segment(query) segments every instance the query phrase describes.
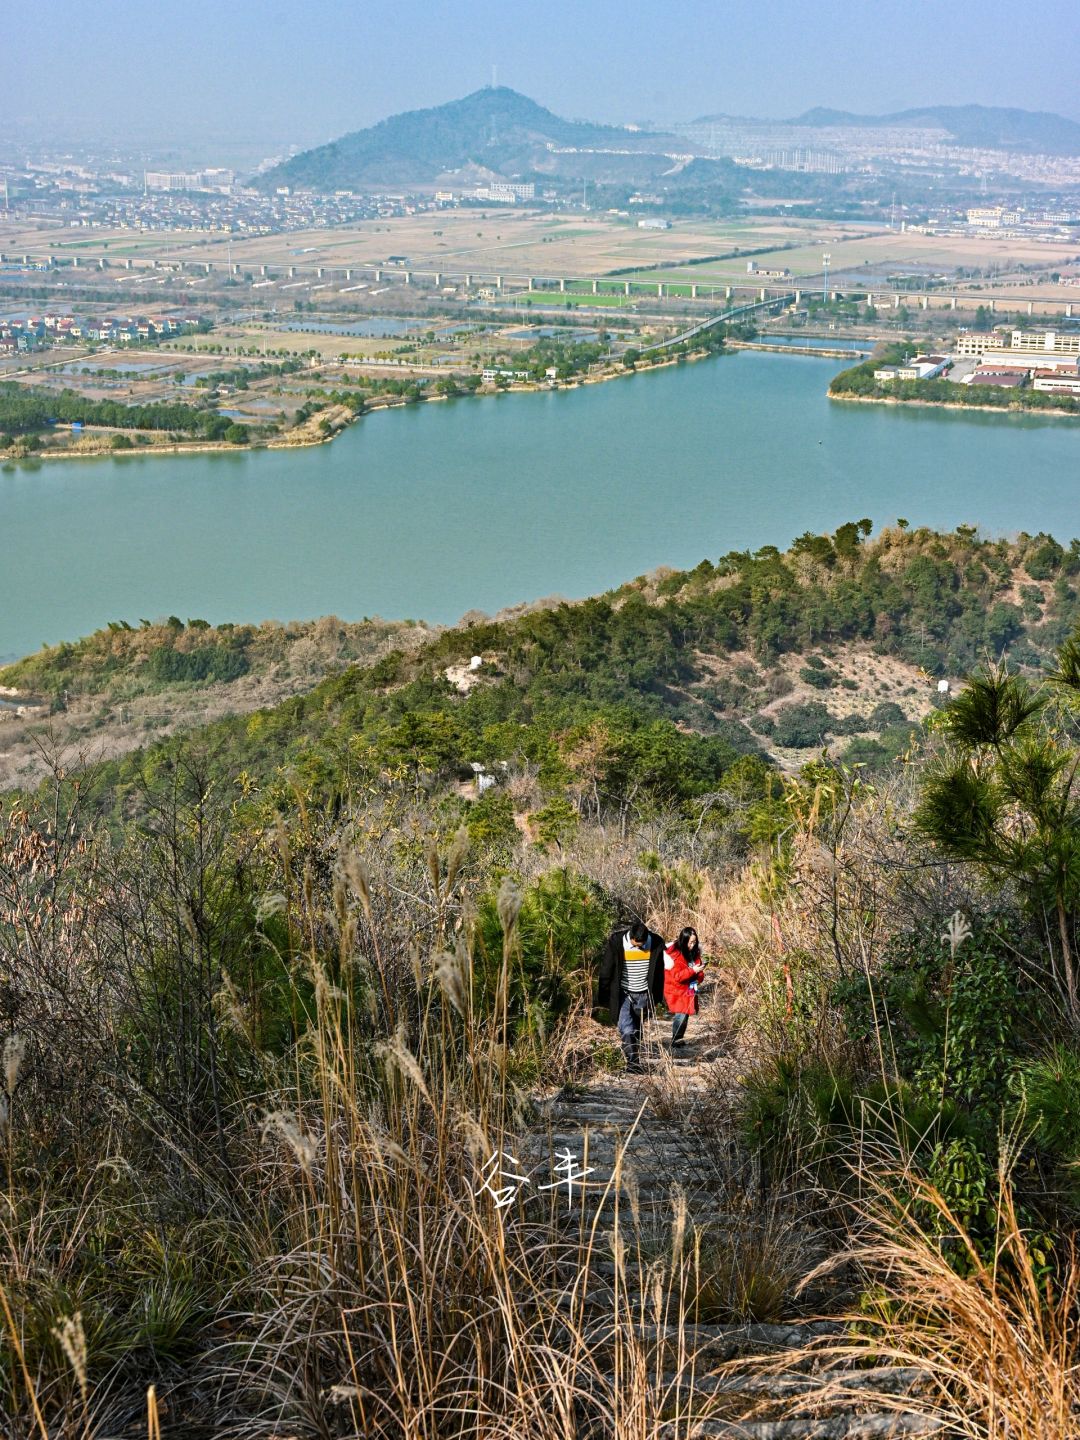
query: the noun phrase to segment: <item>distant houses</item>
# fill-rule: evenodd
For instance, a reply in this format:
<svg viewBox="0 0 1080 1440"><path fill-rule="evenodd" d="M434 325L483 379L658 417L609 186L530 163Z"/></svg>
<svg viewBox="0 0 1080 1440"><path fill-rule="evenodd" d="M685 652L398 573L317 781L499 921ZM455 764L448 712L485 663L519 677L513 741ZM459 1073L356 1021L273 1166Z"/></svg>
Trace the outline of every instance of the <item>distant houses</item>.
<svg viewBox="0 0 1080 1440"><path fill-rule="evenodd" d="M974 357L976 362L969 372L958 377L960 384L1015 390L1028 387L1037 392L1080 398L1080 333L1064 333L1056 331L1025 331L1017 329L1010 332L1008 345L1002 332L961 332L951 355L921 354L898 362L880 365L873 370L873 379L881 385L909 381L930 381L946 375L956 362Z"/></svg>
<svg viewBox="0 0 1080 1440"><path fill-rule="evenodd" d="M0 354L33 351L54 344L66 344L81 340L104 341L115 343L149 343L187 332L200 323L199 316L110 317L82 320L72 315L46 314L25 319L0 321Z"/></svg>
<svg viewBox="0 0 1080 1440"><path fill-rule="evenodd" d="M965 385L987 385L1002 388L1019 388L1029 383L1034 391L1080 396L1080 333L1063 333L1055 330L1033 331L1013 329L1009 334L1007 345L1001 330L985 334L968 332L958 337L955 349L959 357L975 356L978 360L976 367L962 380Z"/></svg>

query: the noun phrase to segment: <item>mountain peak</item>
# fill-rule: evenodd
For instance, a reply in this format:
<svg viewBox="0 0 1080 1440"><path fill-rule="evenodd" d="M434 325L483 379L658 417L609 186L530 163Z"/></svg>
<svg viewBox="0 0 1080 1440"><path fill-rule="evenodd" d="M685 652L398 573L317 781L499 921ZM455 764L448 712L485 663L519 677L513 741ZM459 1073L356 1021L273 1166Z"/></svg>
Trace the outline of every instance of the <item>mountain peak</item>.
<svg viewBox="0 0 1080 1440"><path fill-rule="evenodd" d="M560 118L531 98L505 86L486 86L440 106L402 113L293 157L255 182L264 189L283 184L302 189L333 190L387 184L432 183L441 176L475 164L506 177L552 172L551 149L610 145L617 136L621 146L646 143L649 137L616 127Z"/></svg>

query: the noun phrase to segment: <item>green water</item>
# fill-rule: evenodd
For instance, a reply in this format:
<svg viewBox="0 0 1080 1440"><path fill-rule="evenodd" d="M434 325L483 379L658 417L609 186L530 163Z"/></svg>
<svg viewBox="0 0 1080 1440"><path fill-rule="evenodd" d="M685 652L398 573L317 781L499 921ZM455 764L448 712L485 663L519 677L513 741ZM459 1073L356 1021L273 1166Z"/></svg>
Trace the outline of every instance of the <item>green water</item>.
<svg viewBox="0 0 1080 1440"><path fill-rule="evenodd" d="M553 593L573 598L599 591L662 564L683 567L736 548L785 543L807 529L824 530L865 514L881 525L898 517L946 528L972 522L993 533L1046 529L1065 539L1080 532L1080 421L829 403L827 380L844 362L745 351L737 355L569 391L462 400L375 413L329 446L293 451L66 461L0 470L0 655L14 655L89 632L112 619L202 616L213 622L372 615L451 621L472 607L488 611Z"/></svg>

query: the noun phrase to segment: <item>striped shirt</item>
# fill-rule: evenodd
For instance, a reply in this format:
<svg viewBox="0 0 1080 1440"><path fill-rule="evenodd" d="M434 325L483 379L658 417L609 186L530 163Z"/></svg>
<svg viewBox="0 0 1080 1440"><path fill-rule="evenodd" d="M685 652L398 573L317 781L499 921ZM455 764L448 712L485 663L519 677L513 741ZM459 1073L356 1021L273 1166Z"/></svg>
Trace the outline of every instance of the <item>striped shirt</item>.
<svg viewBox="0 0 1080 1440"><path fill-rule="evenodd" d="M644 992L649 988L648 975L652 951L648 948L639 948L627 933L623 938L623 959L620 979L623 990L631 994Z"/></svg>

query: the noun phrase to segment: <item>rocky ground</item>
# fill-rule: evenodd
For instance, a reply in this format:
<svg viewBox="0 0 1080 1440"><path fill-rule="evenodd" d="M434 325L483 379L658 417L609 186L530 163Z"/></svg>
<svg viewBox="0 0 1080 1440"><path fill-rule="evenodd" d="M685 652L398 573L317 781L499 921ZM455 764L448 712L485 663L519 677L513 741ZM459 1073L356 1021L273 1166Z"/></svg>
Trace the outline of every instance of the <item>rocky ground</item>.
<svg viewBox="0 0 1080 1440"><path fill-rule="evenodd" d="M528 1161L558 1178L567 1156L593 1172L567 1194L567 1226L593 1236L594 1254L592 1278L582 1312L601 1345L610 1344L614 1314L633 1328L649 1363L627 1379L628 1403L635 1387L650 1386L671 1418L665 1430L673 1440L875 1440L879 1437L925 1435L940 1429L939 1422L906 1403L921 1392L923 1378L916 1370L831 1363L814 1351L844 1335L841 1322L828 1316L843 1297L820 1288L796 1297L796 1283L821 1254L820 1228L795 1197L762 1195L760 1179L725 1125L740 1066L726 1020L717 1010L691 1021L686 1045L672 1052L668 1019L655 1020L646 1032L644 1075L608 1074L540 1101L540 1117L529 1139ZM734 1243L735 1263L716 1265L705 1245L694 1273L690 1323L678 1324L671 1289L672 1253L692 1251L694 1232ZM616 1231L627 1239L621 1265L611 1238Z"/></svg>

